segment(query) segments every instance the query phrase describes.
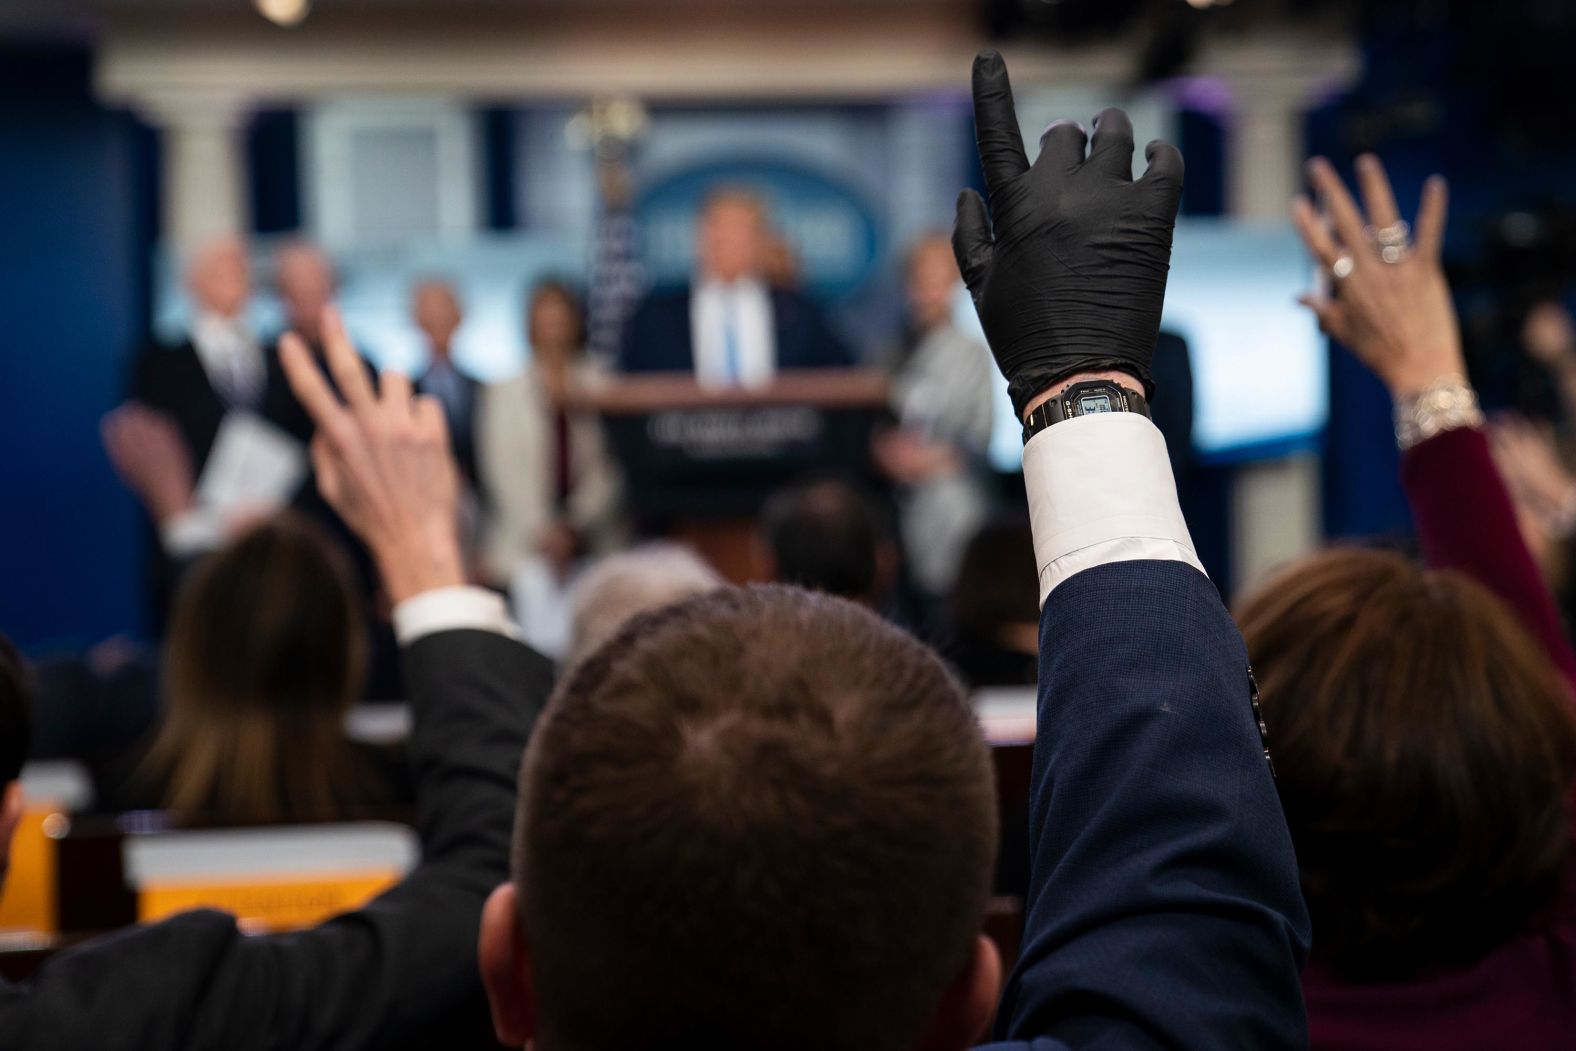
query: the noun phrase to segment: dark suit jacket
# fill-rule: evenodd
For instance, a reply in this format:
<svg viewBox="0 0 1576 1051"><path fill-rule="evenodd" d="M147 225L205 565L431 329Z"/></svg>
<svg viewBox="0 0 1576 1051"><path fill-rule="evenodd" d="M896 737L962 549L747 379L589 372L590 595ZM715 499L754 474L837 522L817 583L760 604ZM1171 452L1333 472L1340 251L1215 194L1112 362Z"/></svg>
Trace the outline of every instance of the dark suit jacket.
<svg viewBox="0 0 1576 1051"><path fill-rule="evenodd" d="M476 421L481 385L477 380L456 369L463 405L462 412L458 417L446 412L452 448L464 478L474 487L477 483ZM415 388L419 394L431 393L427 386L427 374L416 379Z"/></svg>
<svg viewBox="0 0 1576 1051"><path fill-rule="evenodd" d="M420 639L405 651L414 716L411 749L419 784L422 863L407 879L366 906L305 932L243 938L229 914L201 910L101 939L51 960L28 987L0 984L0 1047L8 1051L130 1051L397 1048L495 1047L487 1031L488 1013L475 962L480 913L487 894L506 877L516 795L516 774L529 731L552 686L549 662L520 644L486 631L452 631Z"/></svg>
<svg viewBox="0 0 1576 1051"><path fill-rule="evenodd" d="M620 353L619 370L625 372L694 372L693 343L690 308L691 289L678 290L658 291L647 296L636 308L628 321ZM773 316L778 369L849 367L855 363L851 353L835 335L816 306L797 293L772 288L770 295Z"/></svg>
<svg viewBox="0 0 1576 1051"><path fill-rule="evenodd" d="M134 363L128 396L170 417L175 423L192 455L194 472L200 474L211 452L228 406L208 378L193 343L189 340L175 345L151 345L143 350ZM257 412L267 418L269 408L290 394L275 354L265 351L265 386Z"/></svg>
<svg viewBox="0 0 1576 1051"><path fill-rule="evenodd" d="M228 406L208 378L193 343L189 340L175 345L152 344L143 349L134 362L127 397L165 414L173 421L191 454L194 482L200 477L211 453ZM150 536L147 575L147 611L156 634L161 631L185 566L168 558L156 536ZM265 387L257 409L260 415L277 423L281 422L272 415L292 397L275 353L265 350Z"/></svg>
<svg viewBox="0 0 1576 1051"><path fill-rule="evenodd" d="M1251 707L1248 655L1211 581L1182 562L1112 563L1079 573L1054 590L1042 611L1038 725L1031 791L1031 880L1021 957L1006 985L998 1014L996 1047L1056 1051L1094 1049L1302 1048L1309 1039L1299 976L1309 946L1309 924L1292 847Z"/></svg>
<svg viewBox="0 0 1576 1051"><path fill-rule="evenodd" d="M1194 384L1189 347L1185 339L1176 333L1163 331L1158 336L1152 367L1156 393L1150 404L1153 421L1165 437L1174 477L1180 490L1185 489L1193 456L1192 438L1195 407Z"/></svg>

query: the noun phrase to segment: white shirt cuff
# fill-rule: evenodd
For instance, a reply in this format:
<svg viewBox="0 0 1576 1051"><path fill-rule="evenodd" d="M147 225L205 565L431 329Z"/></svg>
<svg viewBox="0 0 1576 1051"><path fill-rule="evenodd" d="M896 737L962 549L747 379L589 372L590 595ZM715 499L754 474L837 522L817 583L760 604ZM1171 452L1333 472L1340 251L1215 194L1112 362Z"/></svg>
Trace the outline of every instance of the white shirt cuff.
<svg viewBox="0 0 1576 1051"><path fill-rule="evenodd" d="M224 523L221 515L213 508L196 507L180 513L159 524L160 541L166 553L176 559L193 558L207 553L221 546L225 538Z"/></svg>
<svg viewBox="0 0 1576 1051"><path fill-rule="evenodd" d="M392 616L396 637L400 645L408 645L426 636L452 630L476 630L489 631L518 639L518 632L508 615L504 598L484 588L465 586L453 586L424 592L395 606Z"/></svg>
<svg viewBox="0 0 1576 1051"><path fill-rule="evenodd" d="M1038 569L1041 605L1058 585L1083 570L1113 562L1136 560L1172 560L1188 563L1203 572L1181 512L1163 434L1147 418L1130 412L1080 417L1054 424L1034 436L1024 449L1024 472Z"/></svg>

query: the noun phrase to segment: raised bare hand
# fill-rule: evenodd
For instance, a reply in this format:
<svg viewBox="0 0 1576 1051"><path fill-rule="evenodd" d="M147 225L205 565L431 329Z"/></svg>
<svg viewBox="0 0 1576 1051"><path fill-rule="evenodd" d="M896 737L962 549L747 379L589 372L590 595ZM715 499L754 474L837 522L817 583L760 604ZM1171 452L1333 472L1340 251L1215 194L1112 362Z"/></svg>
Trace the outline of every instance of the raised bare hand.
<svg viewBox="0 0 1576 1051"><path fill-rule="evenodd" d="M1333 276L1333 295L1308 294L1298 300L1316 313L1321 329L1348 348L1398 396L1416 393L1447 377L1465 377L1457 319L1440 258L1448 206L1445 180L1435 175L1425 185L1410 246L1386 173L1375 155L1362 155L1356 164L1364 208L1360 208L1328 161L1317 157L1308 164L1308 176L1323 205L1324 215L1304 196L1293 201L1292 216L1312 256Z"/></svg>
<svg viewBox="0 0 1576 1051"><path fill-rule="evenodd" d="M301 339L292 332L281 341L281 358L290 386L317 425L311 448L319 489L326 500L369 547L377 559L392 600L397 603L424 591L465 583L457 529L459 486L442 409L433 397L414 396L409 378L395 372L384 372L375 391L336 311L331 307L324 312L325 360L339 392L337 396Z"/></svg>

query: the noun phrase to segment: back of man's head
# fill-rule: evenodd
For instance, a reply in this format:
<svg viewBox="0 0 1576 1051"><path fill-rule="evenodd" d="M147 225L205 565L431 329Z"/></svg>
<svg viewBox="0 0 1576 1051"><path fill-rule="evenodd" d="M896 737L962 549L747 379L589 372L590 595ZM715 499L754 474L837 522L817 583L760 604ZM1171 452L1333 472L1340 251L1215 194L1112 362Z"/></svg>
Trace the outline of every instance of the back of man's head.
<svg viewBox="0 0 1576 1051"><path fill-rule="evenodd" d="M789 587L725 589L639 617L569 674L536 729L522 773L514 875L533 991L538 1048L608 1051L630 1047L848 1049L914 1048L933 1027L962 976L974 971L995 850L996 818L991 762L970 708L941 663L917 641L857 605Z"/></svg>
<svg viewBox="0 0 1576 1051"><path fill-rule="evenodd" d="M869 499L851 484L835 479L819 479L798 483L773 495L762 513L762 533L772 564L773 580L860 601L873 601L879 588L883 530Z"/></svg>

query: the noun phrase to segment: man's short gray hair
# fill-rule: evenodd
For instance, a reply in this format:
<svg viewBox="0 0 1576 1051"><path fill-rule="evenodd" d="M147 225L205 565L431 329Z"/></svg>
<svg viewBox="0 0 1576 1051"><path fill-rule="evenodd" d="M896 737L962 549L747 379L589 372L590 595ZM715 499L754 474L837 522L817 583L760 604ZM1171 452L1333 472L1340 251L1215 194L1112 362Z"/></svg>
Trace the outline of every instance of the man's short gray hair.
<svg viewBox="0 0 1576 1051"><path fill-rule="evenodd" d="M655 542L602 558L579 579L570 597L571 637L563 666L573 666L615 634L624 623L641 613L722 587L728 583L689 547L670 542Z"/></svg>

